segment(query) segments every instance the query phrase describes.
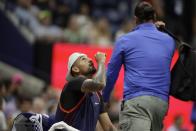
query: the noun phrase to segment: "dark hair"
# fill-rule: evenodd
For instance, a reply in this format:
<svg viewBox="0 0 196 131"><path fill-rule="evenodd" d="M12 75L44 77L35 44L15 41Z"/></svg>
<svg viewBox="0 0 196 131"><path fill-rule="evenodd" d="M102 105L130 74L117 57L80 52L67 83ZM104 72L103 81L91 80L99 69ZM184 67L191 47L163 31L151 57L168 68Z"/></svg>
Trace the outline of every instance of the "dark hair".
<svg viewBox="0 0 196 131"><path fill-rule="evenodd" d="M11 79L7 78L6 78L2 80L2 82L5 86L7 90L10 88L11 84L12 84Z"/></svg>
<svg viewBox="0 0 196 131"><path fill-rule="evenodd" d="M4 84L2 80L0 80L0 90L4 85Z"/></svg>
<svg viewBox="0 0 196 131"><path fill-rule="evenodd" d="M156 18L155 10L154 9L150 3L143 1L144 2L139 2L136 6L135 11L134 13L137 18L138 18L140 23L145 22L151 20L155 20Z"/></svg>
<svg viewBox="0 0 196 131"><path fill-rule="evenodd" d="M33 99L29 97L25 96L19 96L17 99L18 104L20 104L20 105L25 103L23 102L27 102L32 103L33 101Z"/></svg>

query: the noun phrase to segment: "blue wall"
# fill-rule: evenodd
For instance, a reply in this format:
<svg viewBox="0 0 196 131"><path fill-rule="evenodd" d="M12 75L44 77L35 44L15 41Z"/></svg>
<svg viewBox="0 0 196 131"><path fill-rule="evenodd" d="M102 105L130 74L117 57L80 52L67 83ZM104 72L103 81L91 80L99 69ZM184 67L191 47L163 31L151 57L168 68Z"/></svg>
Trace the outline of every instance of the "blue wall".
<svg viewBox="0 0 196 131"><path fill-rule="evenodd" d="M33 49L31 45L28 42L20 33L17 29L10 21L5 15L3 11L0 11L0 60L18 68L28 73L32 73L33 71Z"/></svg>

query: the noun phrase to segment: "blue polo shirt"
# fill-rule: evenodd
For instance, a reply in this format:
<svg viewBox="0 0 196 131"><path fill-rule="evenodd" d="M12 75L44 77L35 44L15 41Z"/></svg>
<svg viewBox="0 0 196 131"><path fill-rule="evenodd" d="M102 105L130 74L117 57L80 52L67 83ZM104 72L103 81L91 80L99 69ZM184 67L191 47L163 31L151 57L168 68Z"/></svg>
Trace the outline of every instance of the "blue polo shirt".
<svg viewBox="0 0 196 131"><path fill-rule="evenodd" d="M120 70L122 65L124 65L124 88L123 99L126 100L136 97L144 95L148 95L158 97L165 101L168 101L170 84L170 66L172 58L174 53L175 47L175 41L167 34L159 31L153 23L145 23L139 25L131 32L119 38L116 42L113 51L112 56L108 65L107 72L107 77L106 86L103 92L104 102L110 101L109 100L110 95L118 76Z"/></svg>

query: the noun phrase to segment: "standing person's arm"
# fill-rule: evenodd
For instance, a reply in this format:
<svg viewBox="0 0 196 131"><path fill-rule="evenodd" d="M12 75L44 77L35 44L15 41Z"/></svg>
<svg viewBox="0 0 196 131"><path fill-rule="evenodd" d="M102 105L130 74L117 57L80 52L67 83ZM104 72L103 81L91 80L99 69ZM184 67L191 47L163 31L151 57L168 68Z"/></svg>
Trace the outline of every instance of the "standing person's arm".
<svg viewBox="0 0 196 131"><path fill-rule="evenodd" d="M117 41L115 44L112 55L110 61L108 65L106 76L106 87L104 88L103 95L104 102L108 102L110 97L110 95L114 87L114 85L118 77L119 72L123 63L123 47L122 47L124 43L123 42L122 38L118 40Z"/></svg>

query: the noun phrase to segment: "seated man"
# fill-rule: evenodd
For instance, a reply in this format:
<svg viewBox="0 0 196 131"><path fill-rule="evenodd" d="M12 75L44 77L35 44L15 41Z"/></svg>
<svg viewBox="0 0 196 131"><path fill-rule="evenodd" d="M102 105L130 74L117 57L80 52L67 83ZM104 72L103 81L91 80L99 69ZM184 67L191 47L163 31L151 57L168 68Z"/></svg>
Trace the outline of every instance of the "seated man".
<svg viewBox="0 0 196 131"><path fill-rule="evenodd" d="M106 57L104 53L98 52L95 56L96 61L98 66L98 70L97 71L91 59L87 57L87 55L79 53L74 53L69 57L68 66L68 72L66 78L68 82L64 87L61 94L55 117L55 122L63 121L69 125L79 130L84 131L95 131L97 122L99 121L102 127L106 131L111 131L115 129L109 118L107 113L104 110L104 106L102 98L100 91L104 88L105 84L105 63Z"/></svg>

